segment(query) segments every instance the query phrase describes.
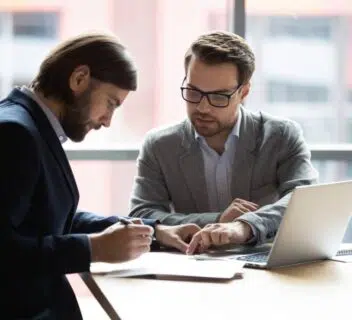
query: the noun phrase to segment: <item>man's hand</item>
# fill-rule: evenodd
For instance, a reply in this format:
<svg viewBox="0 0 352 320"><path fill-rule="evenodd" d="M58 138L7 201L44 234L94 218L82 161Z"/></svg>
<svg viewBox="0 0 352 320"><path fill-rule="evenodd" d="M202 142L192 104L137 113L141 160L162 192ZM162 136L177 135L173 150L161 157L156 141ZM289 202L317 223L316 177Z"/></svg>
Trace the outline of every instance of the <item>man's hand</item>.
<svg viewBox="0 0 352 320"><path fill-rule="evenodd" d="M152 241L153 229L152 227L142 224L141 219L131 219L132 224L124 225L118 222L99 233L89 235L91 243L91 250L92 262L105 262L114 263L128 261L137 258L144 253L150 251L150 245Z"/></svg>
<svg viewBox="0 0 352 320"><path fill-rule="evenodd" d="M158 224L155 228L155 237L158 242L162 245L168 247L172 247L177 249L184 253L188 250L189 244L188 244L194 234L201 230L200 227L194 224L187 224L175 226L167 226Z"/></svg>
<svg viewBox="0 0 352 320"><path fill-rule="evenodd" d="M194 235L192 239L186 252L188 254L192 254L196 252L196 251L203 252L211 246L217 246L227 244L242 244L246 242L253 236L251 228L247 223L240 221L229 223L222 223L210 224L206 226L201 230Z"/></svg>
<svg viewBox="0 0 352 320"><path fill-rule="evenodd" d="M219 221L219 223L223 223L232 222L237 218L244 214L244 213L254 211L258 209L259 207L258 205L252 202L238 198L236 198L221 215Z"/></svg>

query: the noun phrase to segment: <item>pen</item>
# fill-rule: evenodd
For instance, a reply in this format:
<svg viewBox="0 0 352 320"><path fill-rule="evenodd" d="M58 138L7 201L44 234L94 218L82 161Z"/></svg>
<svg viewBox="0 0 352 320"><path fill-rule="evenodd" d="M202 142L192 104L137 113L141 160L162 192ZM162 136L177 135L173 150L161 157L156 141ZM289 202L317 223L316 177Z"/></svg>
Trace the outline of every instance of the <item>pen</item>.
<svg viewBox="0 0 352 320"><path fill-rule="evenodd" d="M121 222L122 224L127 226L128 225L133 223L130 221L130 220L123 217L120 217L119 220L120 224Z"/></svg>
<svg viewBox="0 0 352 320"><path fill-rule="evenodd" d="M120 217L119 220L120 223L126 226L131 225L129 224L133 224L134 223L130 220L124 217ZM155 230L152 231L155 232Z"/></svg>
<svg viewBox="0 0 352 320"><path fill-rule="evenodd" d="M129 224L133 224L134 223L130 220L124 217L120 217L119 220L120 223L126 226L131 225ZM154 230L153 231L154 233Z"/></svg>

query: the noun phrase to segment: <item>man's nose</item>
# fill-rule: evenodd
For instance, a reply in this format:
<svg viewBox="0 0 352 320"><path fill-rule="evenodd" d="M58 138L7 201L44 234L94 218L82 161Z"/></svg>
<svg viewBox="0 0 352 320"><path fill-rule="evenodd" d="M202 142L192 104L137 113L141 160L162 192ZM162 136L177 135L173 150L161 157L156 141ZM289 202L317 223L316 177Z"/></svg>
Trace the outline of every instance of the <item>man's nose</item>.
<svg viewBox="0 0 352 320"><path fill-rule="evenodd" d="M203 96L201 100L198 104L197 106L197 110L202 113L208 113L210 110L211 109L211 105L210 105L208 100L206 96Z"/></svg>
<svg viewBox="0 0 352 320"><path fill-rule="evenodd" d="M112 115L107 115L103 117L102 121L102 125L107 128L110 127L112 119Z"/></svg>

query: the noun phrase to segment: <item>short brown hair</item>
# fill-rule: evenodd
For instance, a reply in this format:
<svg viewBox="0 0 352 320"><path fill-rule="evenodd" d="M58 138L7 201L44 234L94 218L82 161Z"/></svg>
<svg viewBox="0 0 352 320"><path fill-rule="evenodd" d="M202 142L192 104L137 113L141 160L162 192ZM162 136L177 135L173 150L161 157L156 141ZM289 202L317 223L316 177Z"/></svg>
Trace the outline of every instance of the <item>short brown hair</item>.
<svg viewBox="0 0 352 320"><path fill-rule="evenodd" d="M239 78L238 80L240 85L246 83L250 80L255 69L255 58L254 54L249 46L243 38L231 32L219 31L215 31L209 33L203 34L194 41L186 52L184 65L186 74L187 74L188 67L190 60L193 55L204 63L209 64L231 63L237 66L239 73Z"/></svg>
<svg viewBox="0 0 352 320"><path fill-rule="evenodd" d="M126 90L133 91L137 89L137 72L136 67L124 46L112 35L95 33L76 36L67 40L60 44L45 58L40 67L38 74L32 82L31 87L42 92L47 97L55 98L66 103L72 103L73 95L68 83L69 78L76 67L80 65L87 65L93 78L106 83L110 83Z"/></svg>

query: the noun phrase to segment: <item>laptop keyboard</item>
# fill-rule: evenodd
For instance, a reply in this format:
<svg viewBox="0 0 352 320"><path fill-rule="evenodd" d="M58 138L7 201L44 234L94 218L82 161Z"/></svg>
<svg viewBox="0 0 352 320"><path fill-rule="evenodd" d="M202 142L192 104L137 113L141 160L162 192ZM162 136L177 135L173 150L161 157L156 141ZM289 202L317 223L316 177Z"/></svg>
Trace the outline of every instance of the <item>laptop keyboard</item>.
<svg viewBox="0 0 352 320"><path fill-rule="evenodd" d="M346 249L344 250L339 250L336 255L337 256L341 256L352 255L352 249Z"/></svg>
<svg viewBox="0 0 352 320"><path fill-rule="evenodd" d="M266 262L268 258L269 252L264 252L266 253L261 253L244 256L241 256L236 259L238 260L252 262L260 263L262 262Z"/></svg>
<svg viewBox="0 0 352 320"><path fill-rule="evenodd" d="M261 253L248 255L238 257L237 260L252 262L258 263L262 263L266 262L268 258L269 252L263 252L265 253ZM341 256L352 255L352 249L348 249L346 250L339 250L336 255L337 256Z"/></svg>

